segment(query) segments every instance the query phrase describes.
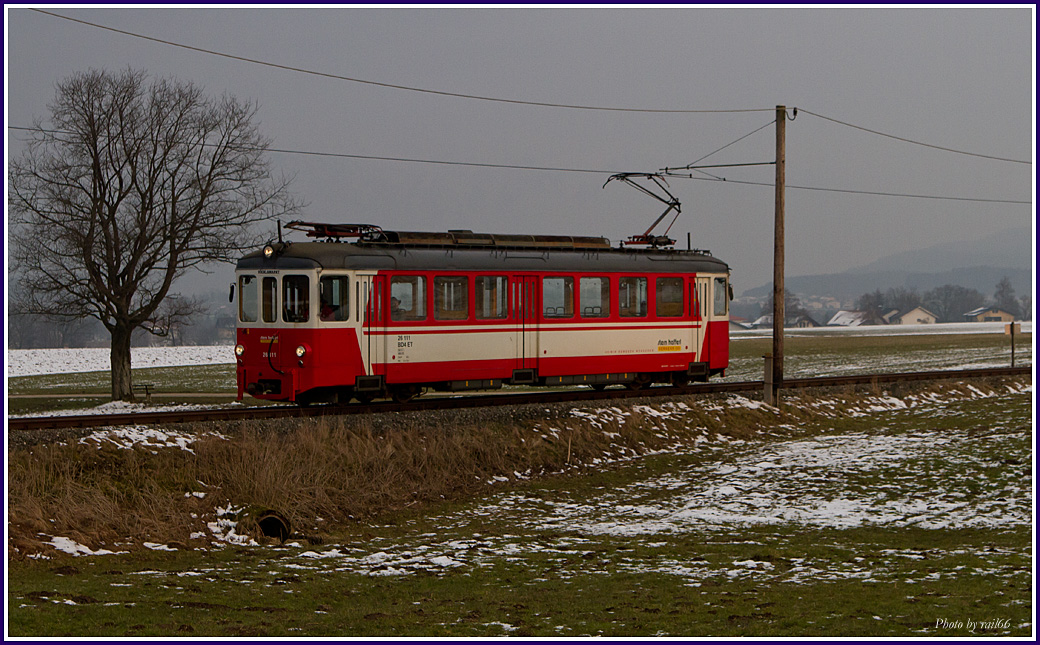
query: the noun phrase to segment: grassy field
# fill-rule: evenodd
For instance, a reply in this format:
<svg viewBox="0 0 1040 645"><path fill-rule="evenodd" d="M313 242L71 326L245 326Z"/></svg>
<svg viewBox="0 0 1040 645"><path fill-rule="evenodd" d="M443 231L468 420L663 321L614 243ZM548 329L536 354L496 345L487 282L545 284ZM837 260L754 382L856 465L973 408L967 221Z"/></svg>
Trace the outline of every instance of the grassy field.
<svg viewBox="0 0 1040 645"><path fill-rule="evenodd" d="M133 369L133 383L154 383L156 392L175 393L223 393L233 398L236 393L235 366L231 364L174 367ZM35 375L10 378L8 382L8 394L18 396L23 395L64 396L72 394L104 398L112 392L109 372L81 372L77 373Z"/></svg>
<svg viewBox="0 0 1040 645"><path fill-rule="evenodd" d="M879 372L903 372L1007 366L1011 363L1010 338L997 334L973 334L864 336L814 335L785 337L785 375L791 378ZM762 355L772 352L772 339L767 337L735 339L731 344L731 365L726 377L736 380L761 380L763 367ZM1031 333L1016 337L1015 365L1031 365Z"/></svg>
<svg viewBox="0 0 1040 645"><path fill-rule="evenodd" d="M790 378L876 372L920 371L974 367L1006 366L1010 364L1010 348L1008 339L998 334L948 334L901 336L830 336L814 334L809 336L791 336L785 340L785 374ZM104 402L111 388L107 371L15 377L8 380L8 414L27 414L54 410L92 408ZM133 370L134 383L154 383L156 395L152 401L164 404L218 404L233 401L236 394L235 367L231 364L138 369ZM771 351L771 339L766 337L735 339L731 344L731 363L724 380L762 380L763 356ZM1031 334L1024 334L1017 340L1016 365L1031 365ZM217 394L212 397L199 398L198 394ZM258 400L247 398L247 403L258 404Z"/></svg>
<svg viewBox="0 0 1040 645"><path fill-rule="evenodd" d="M672 536L652 541L615 538L588 541L565 535L528 535L531 554L405 576L342 572L307 557L301 549L229 548L221 551L96 558L18 565L9 598L11 636L266 636L558 636L875 636L898 637L1029 636L1032 630L1029 530L1001 531L862 528L808 531L792 528ZM792 573L806 562L827 572L797 579ZM696 582L668 570L679 568L708 571ZM480 536L515 533L513 528L490 523ZM632 562L644 567L665 564L650 571L632 570ZM870 580L854 575L861 568L870 569Z"/></svg>
<svg viewBox="0 0 1040 645"><path fill-rule="evenodd" d="M287 542L149 541L139 535L88 546L117 553L75 557L48 549L31 558L8 547L8 624L10 636L253 637L330 636L874 636L897 637L1030 636L1033 627L1032 494L1032 393L1027 380L1006 379L973 385L806 393L778 410L736 396L579 410L520 419L499 445L476 428L413 428L381 436L377 429L307 431L247 445L234 436L192 443L194 452L159 448L162 478L148 472L150 447L127 451L88 443L62 449L113 467L83 471L106 487L162 480L170 506L191 502L202 526L220 519L211 509L260 501L258 488L215 482L218 467L292 492L294 535ZM333 485L331 469L298 481L285 464L307 454L297 444L327 436L330 447L365 432L374 438L364 462L373 470L358 473L358 482L375 482L410 464L419 472L459 472L437 492L416 473L380 511L353 520L355 498L376 484ZM233 459L234 450L268 456L249 477ZM11 450L22 480L36 476L26 452ZM72 488L80 478L47 480ZM424 471L421 461L449 458ZM208 497L192 497L203 481ZM140 490L118 493L131 502ZM87 528L71 535L86 542Z"/></svg>

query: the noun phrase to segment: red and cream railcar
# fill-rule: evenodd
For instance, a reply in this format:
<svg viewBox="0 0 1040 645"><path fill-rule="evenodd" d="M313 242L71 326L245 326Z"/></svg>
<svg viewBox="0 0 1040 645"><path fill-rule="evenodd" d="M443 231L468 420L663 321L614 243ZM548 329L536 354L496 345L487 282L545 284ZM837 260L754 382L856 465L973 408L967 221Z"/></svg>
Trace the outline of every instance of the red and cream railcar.
<svg viewBox="0 0 1040 645"><path fill-rule="evenodd" d="M615 383L637 388L656 382L686 383L723 372L728 365L729 266L703 251L613 248L606 238L488 235L460 231L445 233L388 232L371 226L307 224L295 222L290 225L324 241L274 243L239 260L236 271L238 300L237 359L238 396L301 402L367 400L385 395L405 401L427 388L445 391L498 388L505 384L550 385L586 384L599 388ZM339 241L348 234L356 241Z"/></svg>

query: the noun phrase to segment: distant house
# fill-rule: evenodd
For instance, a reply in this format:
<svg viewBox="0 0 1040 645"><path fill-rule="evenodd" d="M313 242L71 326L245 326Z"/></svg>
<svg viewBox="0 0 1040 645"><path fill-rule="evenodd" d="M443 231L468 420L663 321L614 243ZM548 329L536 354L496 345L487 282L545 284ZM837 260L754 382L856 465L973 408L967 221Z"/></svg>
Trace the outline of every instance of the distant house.
<svg viewBox="0 0 1040 645"><path fill-rule="evenodd" d="M883 324L883 320L876 314L872 312L849 310L840 310L827 323L828 326L844 326L848 327L870 325Z"/></svg>
<svg viewBox="0 0 1040 645"><path fill-rule="evenodd" d="M895 321L900 313L899 309L891 309L886 313L880 316L885 324L899 324Z"/></svg>
<svg viewBox="0 0 1040 645"><path fill-rule="evenodd" d="M911 324L935 324L937 321L937 316L923 307L919 306L905 312L898 312L887 319L892 324L900 324L904 325Z"/></svg>
<svg viewBox="0 0 1040 645"><path fill-rule="evenodd" d="M753 325L744 318L730 315L729 325L730 331L739 331L753 329Z"/></svg>
<svg viewBox="0 0 1040 645"><path fill-rule="evenodd" d="M981 307L964 314L965 321L970 322L1013 322L1015 318L1014 315L1003 310L993 307Z"/></svg>
<svg viewBox="0 0 1040 645"><path fill-rule="evenodd" d="M786 320L785 327L798 328L813 328L822 326L818 322L811 317L805 314L802 314Z"/></svg>
<svg viewBox="0 0 1040 645"><path fill-rule="evenodd" d="M805 313L793 316L786 317L784 327L787 328L801 328L818 327L821 325ZM772 328L773 322L773 315L764 315L757 319L751 324L751 328L757 329Z"/></svg>

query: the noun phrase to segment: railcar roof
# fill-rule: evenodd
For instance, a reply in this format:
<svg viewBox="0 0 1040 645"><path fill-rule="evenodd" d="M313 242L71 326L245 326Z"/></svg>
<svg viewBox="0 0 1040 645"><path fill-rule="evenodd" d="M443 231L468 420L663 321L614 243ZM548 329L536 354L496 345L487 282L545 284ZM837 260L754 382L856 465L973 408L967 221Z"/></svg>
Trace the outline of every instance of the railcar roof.
<svg viewBox="0 0 1040 645"><path fill-rule="evenodd" d="M238 270L281 269L359 269L425 271L431 270L490 271L644 272L709 273L726 273L729 269L727 264L703 251L604 248L582 249L412 246L391 244L328 242L298 242L272 245L279 250L273 258L266 258L260 250L238 260Z"/></svg>

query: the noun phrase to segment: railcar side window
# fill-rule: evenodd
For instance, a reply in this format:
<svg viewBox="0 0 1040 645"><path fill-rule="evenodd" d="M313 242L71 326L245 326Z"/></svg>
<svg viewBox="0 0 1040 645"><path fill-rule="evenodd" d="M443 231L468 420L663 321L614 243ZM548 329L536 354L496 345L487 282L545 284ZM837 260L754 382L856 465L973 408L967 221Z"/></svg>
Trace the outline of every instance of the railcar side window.
<svg viewBox="0 0 1040 645"><path fill-rule="evenodd" d="M426 280L424 276L393 276L391 280L391 309L390 316L392 321L412 321L425 320L427 315L426 304Z"/></svg>
<svg viewBox="0 0 1040 645"><path fill-rule="evenodd" d="M610 313L610 280L606 277L582 277L580 281L580 297L581 317L586 318L608 317Z"/></svg>
<svg viewBox="0 0 1040 645"><path fill-rule="evenodd" d="M468 278L464 276L436 276L434 280L434 316L436 320L464 320L468 318Z"/></svg>
<svg viewBox="0 0 1040 645"><path fill-rule="evenodd" d="M347 276L323 276L319 283L319 319L328 322L340 322L347 321L349 317L349 281Z"/></svg>
<svg viewBox="0 0 1040 645"><path fill-rule="evenodd" d="M507 304L508 284L507 278L503 276L477 276L475 280L475 313L477 319L497 319L506 318L508 314Z"/></svg>
<svg viewBox="0 0 1040 645"><path fill-rule="evenodd" d="M678 317L683 315L683 282L682 278L656 278L656 314L660 317Z"/></svg>
<svg viewBox="0 0 1040 645"><path fill-rule="evenodd" d="M263 322L270 323L276 322L277 318L276 314L277 284L277 279L273 277L264 277L262 283L262 316Z"/></svg>
<svg viewBox="0 0 1040 645"><path fill-rule="evenodd" d="M309 318L309 281L308 276L288 275L283 277L283 321L293 323L306 322Z"/></svg>
<svg viewBox="0 0 1040 645"><path fill-rule="evenodd" d="M723 277L714 279L714 315L727 315L728 297L727 279Z"/></svg>
<svg viewBox="0 0 1040 645"><path fill-rule="evenodd" d="M241 322L256 322L258 315L257 282L256 276L250 275L242 275L239 279L239 318Z"/></svg>
<svg viewBox="0 0 1040 645"><path fill-rule="evenodd" d="M647 277L621 277L619 281L619 315L623 317L645 317L647 313Z"/></svg>
<svg viewBox="0 0 1040 645"><path fill-rule="evenodd" d="M568 318L573 316L574 308L574 278L569 276L562 277L543 277L542 293L543 309L545 317L554 318Z"/></svg>

